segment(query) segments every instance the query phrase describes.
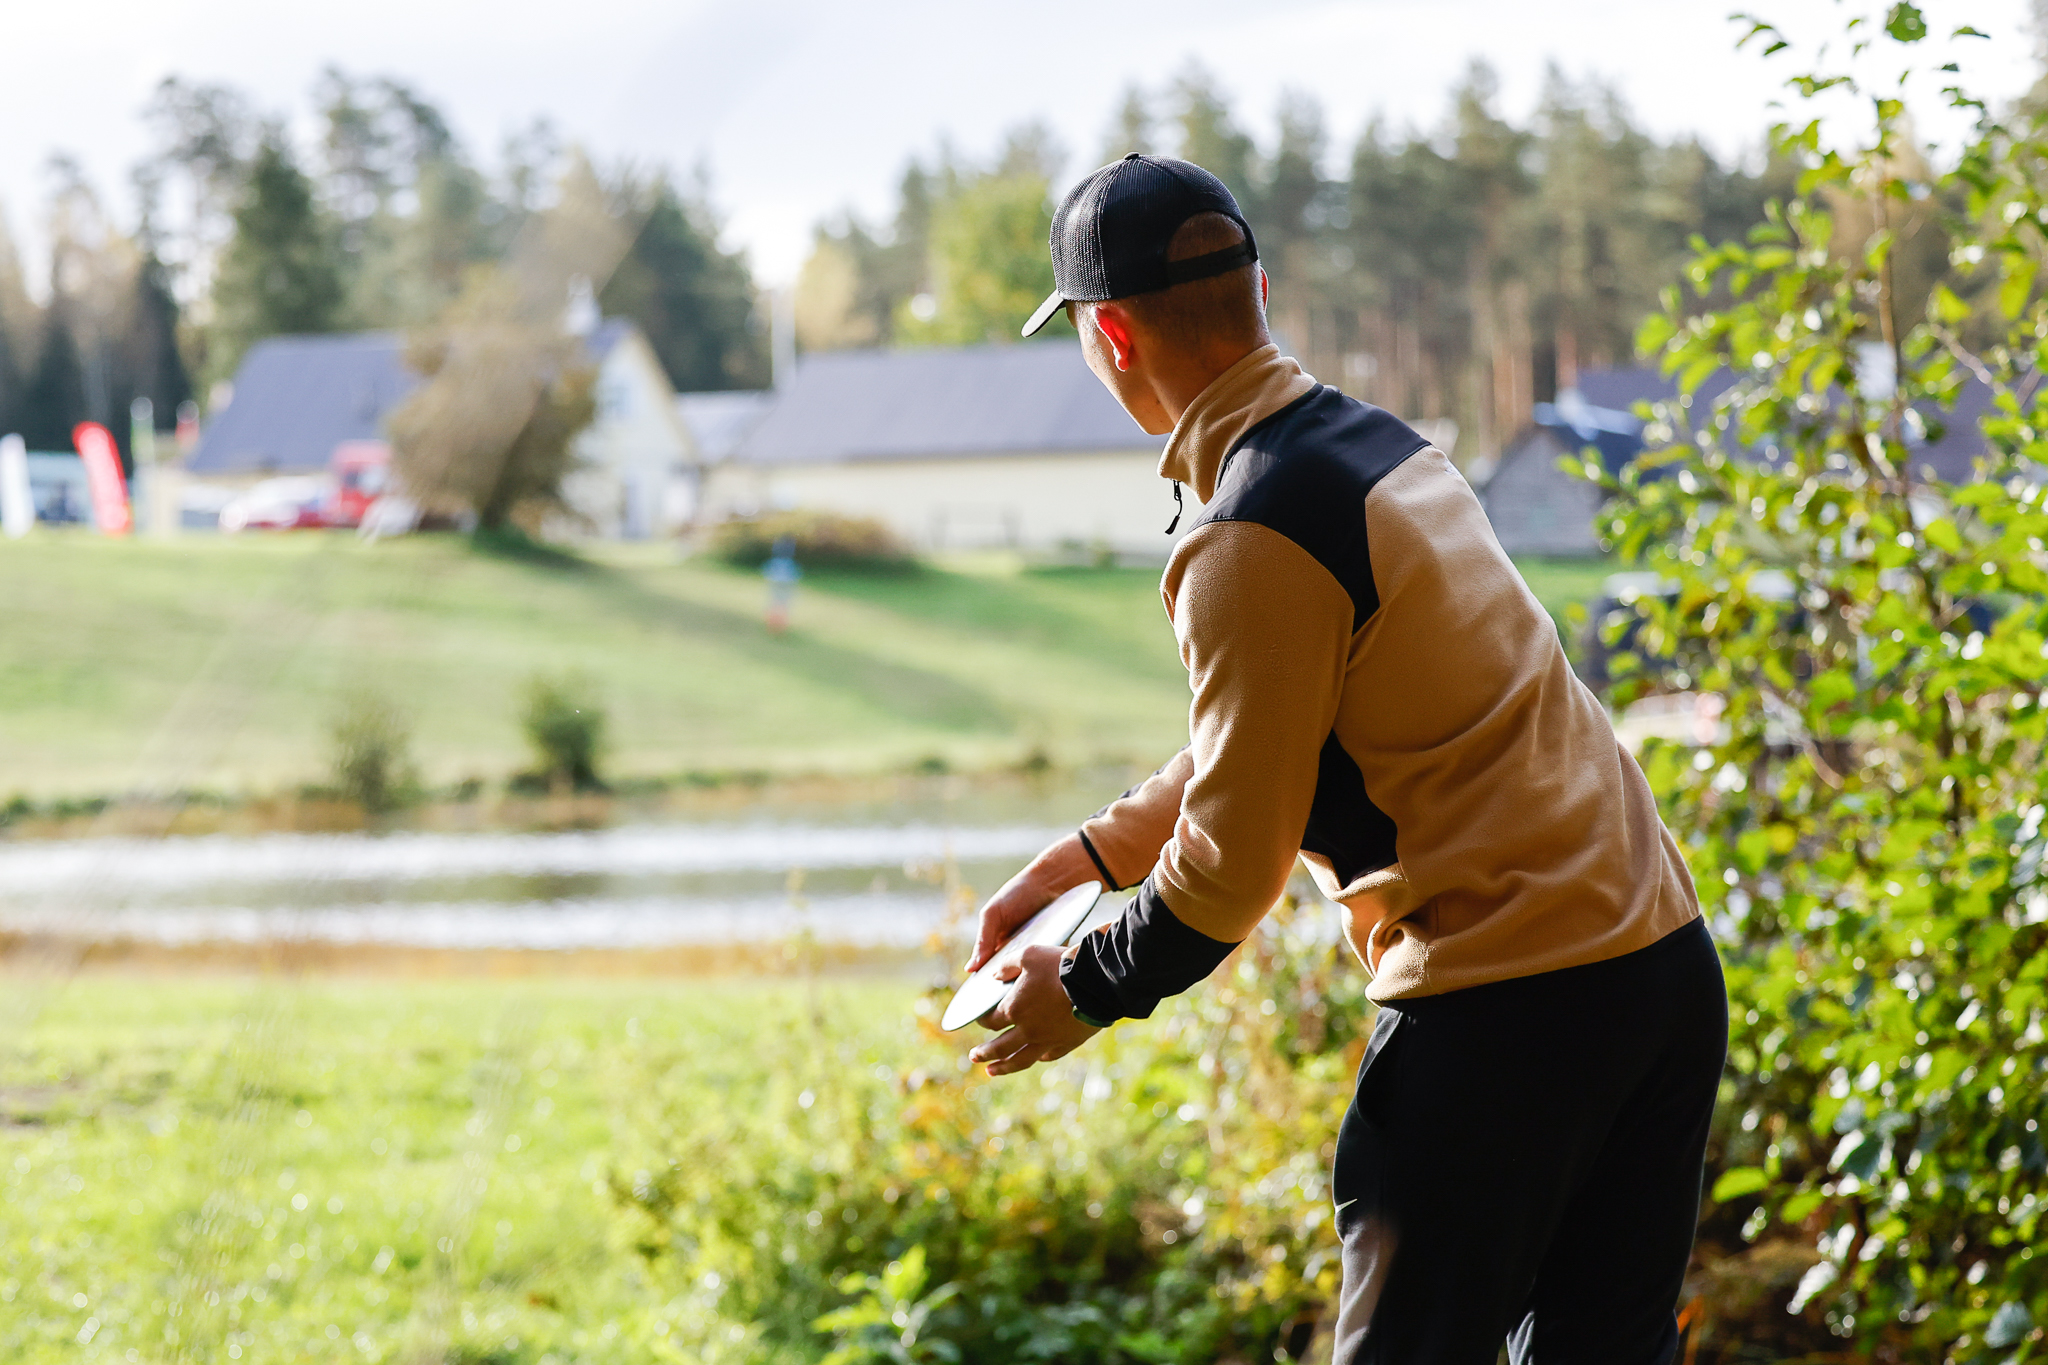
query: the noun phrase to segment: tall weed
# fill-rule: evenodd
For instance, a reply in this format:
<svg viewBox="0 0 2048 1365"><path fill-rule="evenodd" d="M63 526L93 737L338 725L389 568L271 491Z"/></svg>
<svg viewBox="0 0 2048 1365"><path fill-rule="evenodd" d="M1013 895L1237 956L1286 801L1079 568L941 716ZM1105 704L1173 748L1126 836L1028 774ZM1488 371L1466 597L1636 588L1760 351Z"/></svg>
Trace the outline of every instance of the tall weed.
<svg viewBox="0 0 2048 1365"><path fill-rule="evenodd" d="M411 726L404 712L386 694L365 686L344 694L330 724L330 765L334 784L343 796L358 803L368 813L383 813L407 804L418 794L418 777L411 756Z"/></svg>
<svg viewBox="0 0 2048 1365"><path fill-rule="evenodd" d="M762 1030L774 1055L752 1057L729 1105L705 1106L700 1088L665 1093L654 1078L641 1137L650 1158L641 1170L615 1180L615 1195L656 1275L709 1296L715 1338L744 1323L752 1360L949 1359L1096 1363L1303 1359L1317 1340L1338 1280L1326 1176L1368 1015L1361 971L1340 956L1341 945L1291 906L1206 990L1180 1000L1150 1023L1120 1025L1062 1063L992 1082L965 1062L975 1037L937 1032L937 993L893 1035L821 1013ZM916 1353L884 1354L877 1312L904 1329L914 1318Z"/></svg>

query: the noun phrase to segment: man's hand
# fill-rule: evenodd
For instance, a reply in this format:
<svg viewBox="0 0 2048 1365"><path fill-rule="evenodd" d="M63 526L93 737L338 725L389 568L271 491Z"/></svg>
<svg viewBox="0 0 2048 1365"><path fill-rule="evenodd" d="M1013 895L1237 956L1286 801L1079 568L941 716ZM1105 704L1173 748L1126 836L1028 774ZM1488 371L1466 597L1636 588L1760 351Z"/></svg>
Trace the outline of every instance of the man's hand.
<svg viewBox="0 0 2048 1365"><path fill-rule="evenodd" d="M1065 891L1101 876L1076 832L1048 847L1007 883L985 904L980 913L977 942L965 969L970 972L978 969L1029 919Z"/></svg>
<svg viewBox="0 0 2048 1365"><path fill-rule="evenodd" d="M1064 955L1077 950L1041 945L1024 949L1019 968L1005 968L1005 977L1017 983L1003 1003L983 1018L983 1024L1007 1030L970 1052L970 1061L985 1065L991 1077L1024 1070L1041 1061L1058 1060L1101 1031L1076 1017L1059 974Z"/></svg>

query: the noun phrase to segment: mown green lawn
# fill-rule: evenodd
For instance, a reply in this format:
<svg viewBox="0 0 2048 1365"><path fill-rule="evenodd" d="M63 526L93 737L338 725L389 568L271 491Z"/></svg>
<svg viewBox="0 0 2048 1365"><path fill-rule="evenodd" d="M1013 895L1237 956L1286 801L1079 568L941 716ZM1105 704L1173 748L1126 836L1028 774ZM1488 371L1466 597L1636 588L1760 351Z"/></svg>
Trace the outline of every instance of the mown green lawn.
<svg viewBox="0 0 2048 1365"><path fill-rule="evenodd" d="M786 985L740 982L380 982L82 977L61 986L10 976L9 1047L0 1060L0 1359L15 1365L49 1362L319 1361L580 1362L675 1359L660 1348L690 1308L649 1277L624 1231L608 1181L631 1182L656 1057L666 1093L701 1093L705 1105L748 1104L762 1028L796 1027L816 1009L901 1030L914 993L908 985Z"/></svg>
<svg viewBox="0 0 2048 1365"><path fill-rule="evenodd" d="M327 779L326 731L344 693L367 686L387 693L411 715L421 772L429 784L502 779L529 763L516 721L524 685L535 673L579 669L596 678L609 713L614 777L665 777L690 771L875 772L937 759L957 768L999 767L1041 750L1058 763L1155 762L1184 741L1186 687L1150 569L1027 569L993 560L886 578L814 574L803 582L789 634L767 633L759 576L702 561L679 562L670 546L600 546L583 566L489 556L452 537L414 537L367 547L344 535L194 537L168 542L43 533L0 546L0 798L17 791L37 799L143 791L275 792ZM1597 586L1602 564L1533 563L1530 582L1552 612Z"/></svg>
<svg viewBox="0 0 2048 1365"><path fill-rule="evenodd" d="M958 768L1002 765L1040 748L1062 763L1107 758L1155 761L1182 742L1185 688L1150 571L928 572L880 581L812 574L800 591L793 630L777 638L762 626L763 590L758 575L676 558L668 547L609 547L582 568L489 556L444 536L364 546L347 537L312 535L118 542L48 533L0 546L0 789L39 797L149 790L270 791L325 779L326 728L344 692L367 685L390 694L412 715L418 760L429 783L502 779L530 762L516 721L525 682L537 672L581 669L597 680L609 712L614 776L667 776L690 770L876 771L937 757Z"/></svg>

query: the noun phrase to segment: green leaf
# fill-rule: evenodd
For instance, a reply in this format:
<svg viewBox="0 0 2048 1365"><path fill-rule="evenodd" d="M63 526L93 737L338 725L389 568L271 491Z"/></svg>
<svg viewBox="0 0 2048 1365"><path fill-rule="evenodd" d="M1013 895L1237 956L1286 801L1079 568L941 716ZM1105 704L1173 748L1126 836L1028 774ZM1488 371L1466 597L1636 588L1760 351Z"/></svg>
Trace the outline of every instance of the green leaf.
<svg viewBox="0 0 2048 1365"><path fill-rule="evenodd" d="M1638 353L1647 356L1661 349L1678 331L1676 324L1665 313L1653 313L1645 318L1638 331L1635 342Z"/></svg>
<svg viewBox="0 0 2048 1365"><path fill-rule="evenodd" d="M1813 710L1824 712L1854 697L1858 688L1853 673L1846 669L1834 669L1816 676L1809 685L1808 693Z"/></svg>
<svg viewBox="0 0 2048 1365"><path fill-rule="evenodd" d="M2015 256L2007 259L2005 277L2000 284L1998 296L1999 307L2008 318L2019 319L2032 292L2038 266L2031 257Z"/></svg>
<svg viewBox="0 0 2048 1365"><path fill-rule="evenodd" d="M1928 29L1924 16L1918 6L1903 1L1891 7L1886 19L1885 26L1887 34L1897 41L1904 43L1916 42L1926 37Z"/></svg>
<svg viewBox="0 0 2048 1365"><path fill-rule="evenodd" d="M1811 1213L1821 1205L1826 1196L1820 1190L1808 1190L1795 1195L1786 1201L1779 1211L1780 1220L1788 1224L1797 1224L1804 1221Z"/></svg>
<svg viewBox="0 0 2048 1365"><path fill-rule="evenodd" d="M1950 325L1960 322L1970 316L1971 308L1945 284L1937 283L1930 298L1930 310L1939 322Z"/></svg>
<svg viewBox="0 0 2048 1365"><path fill-rule="evenodd" d="M1761 1167L1734 1167L1722 1173L1712 1186L1711 1197L1715 1203L1724 1203L1765 1189L1771 1183L1767 1174Z"/></svg>

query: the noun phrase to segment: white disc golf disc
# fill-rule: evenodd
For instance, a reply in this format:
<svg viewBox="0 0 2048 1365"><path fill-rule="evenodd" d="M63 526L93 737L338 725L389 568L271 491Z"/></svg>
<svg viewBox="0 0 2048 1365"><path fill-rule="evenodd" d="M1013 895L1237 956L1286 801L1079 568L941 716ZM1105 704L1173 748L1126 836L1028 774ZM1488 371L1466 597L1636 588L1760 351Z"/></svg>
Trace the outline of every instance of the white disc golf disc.
<svg viewBox="0 0 2048 1365"><path fill-rule="evenodd" d="M1010 992L1014 982L999 979L1005 967L1020 960L1025 948L1040 945L1062 946L1094 906L1103 889L1100 882L1090 881L1063 893L1024 924L956 993L942 1017L941 1028L951 1032L979 1019L998 1006Z"/></svg>
<svg viewBox="0 0 2048 1365"><path fill-rule="evenodd" d="M1082 941L1087 935L1113 925L1131 904L1129 900L1104 900L1097 902L1064 942L1070 945Z"/></svg>

